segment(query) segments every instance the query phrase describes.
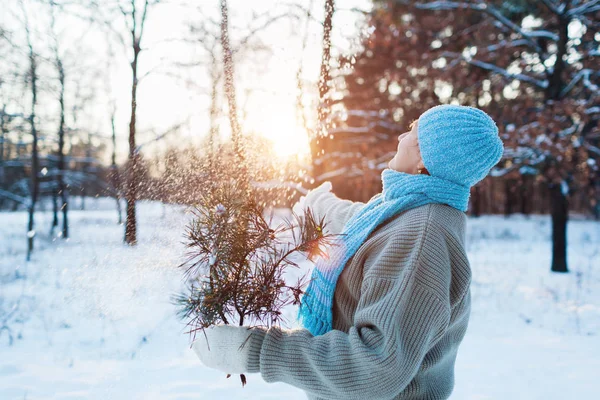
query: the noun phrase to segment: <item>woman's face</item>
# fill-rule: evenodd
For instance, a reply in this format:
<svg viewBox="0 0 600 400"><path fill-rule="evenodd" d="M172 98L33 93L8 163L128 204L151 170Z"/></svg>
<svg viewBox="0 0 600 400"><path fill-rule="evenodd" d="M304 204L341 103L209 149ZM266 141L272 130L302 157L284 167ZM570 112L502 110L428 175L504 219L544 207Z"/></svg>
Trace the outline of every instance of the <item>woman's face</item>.
<svg viewBox="0 0 600 400"><path fill-rule="evenodd" d="M413 122L409 131L399 135L398 140L399 140L397 152L392 160L388 164L389 168L397 171L412 174L417 174L418 169L424 167L419 147L417 131L418 127L418 121Z"/></svg>

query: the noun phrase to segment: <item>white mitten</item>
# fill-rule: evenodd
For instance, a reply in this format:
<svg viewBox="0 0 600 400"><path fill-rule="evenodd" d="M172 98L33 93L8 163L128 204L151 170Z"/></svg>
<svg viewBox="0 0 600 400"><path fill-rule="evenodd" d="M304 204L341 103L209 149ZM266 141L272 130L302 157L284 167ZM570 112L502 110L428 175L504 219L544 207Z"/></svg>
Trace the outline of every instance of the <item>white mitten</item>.
<svg viewBox="0 0 600 400"><path fill-rule="evenodd" d="M330 181L326 181L316 188L311 190L304 196L300 197L299 201L293 206L292 210L295 214L299 215L303 215L306 208L307 198L314 197L317 193L330 192L332 189L332 185Z"/></svg>
<svg viewBox="0 0 600 400"><path fill-rule="evenodd" d="M192 345L192 348L200 359L202 363L208 367L220 370L226 373L235 374L240 374L248 372L249 365L250 351L253 346L256 348L256 344L250 342L257 337L251 337L251 328L244 326L220 325L215 325L204 330L206 336L200 331Z"/></svg>

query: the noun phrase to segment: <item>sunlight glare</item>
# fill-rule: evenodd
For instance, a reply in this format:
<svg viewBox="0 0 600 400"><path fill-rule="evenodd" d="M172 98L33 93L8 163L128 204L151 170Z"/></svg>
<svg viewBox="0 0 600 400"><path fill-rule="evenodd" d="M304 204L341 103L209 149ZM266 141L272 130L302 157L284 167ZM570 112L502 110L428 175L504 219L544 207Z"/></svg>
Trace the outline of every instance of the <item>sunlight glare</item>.
<svg viewBox="0 0 600 400"><path fill-rule="evenodd" d="M274 112L269 115L269 118L261 121L256 124L256 131L273 142L273 151L279 158L286 159L296 156L300 158L306 157L310 152L308 136L305 129L297 124L294 116L289 113L278 113Z"/></svg>

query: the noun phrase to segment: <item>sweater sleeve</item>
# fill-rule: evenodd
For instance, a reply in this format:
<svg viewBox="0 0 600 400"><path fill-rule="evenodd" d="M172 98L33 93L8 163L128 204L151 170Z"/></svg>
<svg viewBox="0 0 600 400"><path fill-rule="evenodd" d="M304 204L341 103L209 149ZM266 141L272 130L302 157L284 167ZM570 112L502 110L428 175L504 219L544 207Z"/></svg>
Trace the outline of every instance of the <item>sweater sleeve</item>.
<svg viewBox="0 0 600 400"><path fill-rule="evenodd" d="M330 399L388 399L400 394L416 374L427 352L444 333L450 318L450 305L441 299L438 293L414 278L419 263L414 256L409 265L403 265L398 276L380 278L373 274L363 280L360 299L354 319L354 324L347 333L337 330L332 330L323 335L314 336L306 329L284 330L277 327L255 331L262 338L262 346L254 346L249 372L260 372L265 382L285 382L318 397Z"/></svg>
<svg viewBox="0 0 600 400"><path fill-rule="evenodd" d="M309 208L318 220L325 218L326 228L326 232L333 234L340 234L345 224L365 203L359 202L354 202L345 199L341 199L331 192L317 192L313 193L309 192L305 201L305 206Z"/></svg>

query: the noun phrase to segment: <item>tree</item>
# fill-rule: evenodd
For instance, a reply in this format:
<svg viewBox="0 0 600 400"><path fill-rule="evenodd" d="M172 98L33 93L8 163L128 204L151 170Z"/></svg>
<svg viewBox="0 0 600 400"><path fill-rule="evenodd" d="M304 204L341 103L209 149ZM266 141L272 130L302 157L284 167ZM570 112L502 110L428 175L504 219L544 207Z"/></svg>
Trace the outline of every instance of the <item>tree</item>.
<svg viewBox="0 0 600 400"><path fill-rule="evenodd" d="M118 220L118 225L122 224L121 199L121 185L120 181L119 172L116 161L116 150L117 146L116 141L116 128L115 124L116 108L115 100L111 98L110 111L111 139L112 148L111 161L111 168L110 166L111 174L111 185L114 191L115 198L117 206Z"/></svg>
<svg viewBox="0 0 600 400"><path fill-rule="evenodd" d="M59 93L58 97L60 114L58 130L57 173L58 189L54 191L53 196L59 195L61 199L62 223L62 238L69 238L68 223L68 199L67 188L65 184L66 163L65 162L65 142L66 126L65 119L66 115L65 100L66 73L64 65L57 32L56 31L56 6L52 3L50 4L51 20L51 29L53 41L52 47L54 59L53 63L58 75L59 89ZM55 209L54 210L54 221L53 226L58 224L57 215L56 198L54 198Z"/></svg>
<svg viewBox="0 0 600 400"><path fill-rule="evenodd" d="M21 0L20 4L23 16L24 28L26 35L27 50L29 66L28 75L27 75L31 91L31 101L30 110L28 118L30 125L30 131L32 139L31 156L31 169L30 173L31 185L31 198L28 207L28 229L27 234L28 242L27 259L29 262L34 246L34 239L35 235L34 224L34 213L39 191L38 176L38 136L36 124L36 112L38 89L38 74L37 70L38 66L38 56L33 47L32 36L30 24L27 11L23 0Z"/></svg>
<svg viewBox="0 0 600 400"><path fill-rule="evenodd" d="M591 185L596 191L599 157L597 132L599 128L600 110L597 106L600 95L600 67L597 32L600 24L600 4L596 1L568 0L544 0L532 3L517 1L506 2L494 1L416 1L416 7L432 11L434 15L442 17L451 13L458 18L469 18L479 26L471 38L471 44L460 52L445 50L459 33L442 39L439 54L447 63L447 74L456 74L458 69L470 66L479 69L478 82L491 82L486 98L479 102L498 122L508 148L502 174L525 169L537 171L538 176L547 183L551 206L553 253L551 271L567 273L566 240L569 194L577 190L587 190Z"/></svg>
<svg viewBox="0 0 600 400"><path fill-rule="evenodd" d="M131 47L133 51L133 59L131 63L132 73L131 102L131 114L129 128L129 153L130 169L126 189L126 196L127 204L126 219L125 240L128 244L133 245L137 243L137 227L135 203L137 198L137 167L138 156L136 149L136 120L137 98L138 74L138 65L139 55L142 50L141 43L149 4L148 0L144 1L141 19L138 22L136 14L138 10L137 5L135 0L130 1L131 8L127 10L120 5L121 11L129 26L129 30L131 34Z"/></svg>
<svg viewBox="0 0 600 400"><path fill-rule="evenodd" d="M108 4L94 0L90 0L89 6L94 15L93 19L109 30L112 38L116 38L124 50L130 50L130 65L132 73L131 96L131 107L129 127L129 149L128 162L129 168L126 180L125 191L126 204L125 242L130 245L136 245L137 239L136 202L139 182L137 165L139 160L138 147L136 143L137 105L137 96L138 86L142 79L150 73L139 75L139 58L143 50L142 43L144 36L144 29L150 8L160 3L160 0L121 0ZM119 15L124 25L124 31L120 31L114 27L113 19Z"/></svg>
<svg viewBox="0 0 600 400"><path fill-rule="evenodd" d="M326 153L320 161L327 166L323 179L345 174L346 197L366 200L380 188L372 186L362 193L357 187L378 180L376 172L384 168L395 148L395 137L404 130L410 121L432 106L442 103L462 104L483 108L497 121L506 149L504 160L492 171L492 175L508 184L505 212L514 209L514 181L545 182L551 202L553 225L553 271L566 271L566 226L568 215L567 197L577 191L593 192L592 198L598 199L598 124L600 109L594 105L598 103L599 65L597 51L598 8L595 2L525 2L517 0L511 2L489 1L381 1L376 3L368 22L368 32L361 52L341 58L336 80L342 98L332 107L340 107L334 115L334 124L323 144ZM493 178L474 188L473 212L481 213L480 189L493 190Z"/></svg>

